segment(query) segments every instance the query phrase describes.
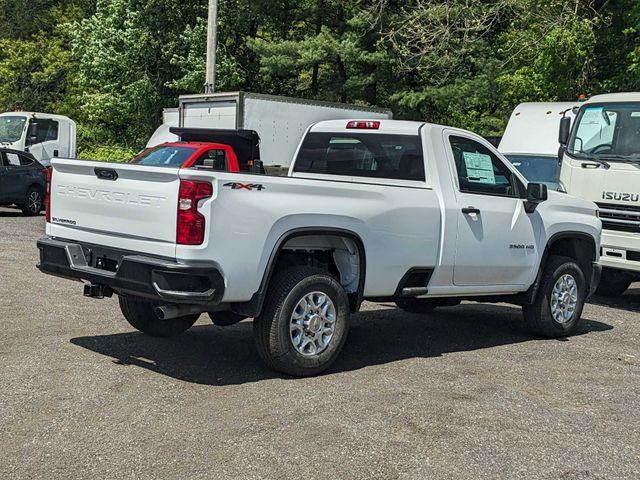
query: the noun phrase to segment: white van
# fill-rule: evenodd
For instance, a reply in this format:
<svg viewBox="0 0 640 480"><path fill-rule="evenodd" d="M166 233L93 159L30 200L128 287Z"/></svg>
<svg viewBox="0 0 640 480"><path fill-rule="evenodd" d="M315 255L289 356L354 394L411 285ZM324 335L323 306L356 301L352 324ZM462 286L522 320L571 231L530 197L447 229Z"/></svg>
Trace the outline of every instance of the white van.
<svg viewBox="0 0 640 480"><path fill-rule="evenodd" d="M559 166L558 153L560 146L558 139L558 129L562 116L573 117L573 108L580 104L573 102L530 102L520 104L513 112L498 148L529 181L545 183L550 189L564 191L562 185L559 181Z"/></svg>

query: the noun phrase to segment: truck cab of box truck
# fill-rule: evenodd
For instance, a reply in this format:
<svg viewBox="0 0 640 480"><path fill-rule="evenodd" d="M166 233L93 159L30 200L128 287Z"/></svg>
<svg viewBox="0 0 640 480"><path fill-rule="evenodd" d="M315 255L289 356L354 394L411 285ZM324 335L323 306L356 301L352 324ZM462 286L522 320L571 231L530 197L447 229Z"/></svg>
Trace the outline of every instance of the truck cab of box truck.
<svg viewBox="0 0 640 480"><path fill-rule="evenodd" d="M76 154L76 123L68 117L59 115L31 112L9 112L0 114L0 146L7 148L31 153L43 166L49 166L52 157L75 158Z"/></svg>
<svg viewBox="0 0 640 480"><path fill-rule="evenodd" d="M561 167L560 179L569 194L590 200L598 204L603 225L601 263L604 268L598 293L605 296L618 296L625 292L632 282L640 279L640 92L598 95L589 99L580 106L573 122L568 117L561 121L559 140L562 146L560 151Z"/></svg>
<svg viewBox="0 0 640 480"><path fill-rule="evenodd" d="M519 105L513 111L498 148L509 160L529 181L545 183L550 190L565 191L558 178L559 172L558 153L559 145L557 137L557 133L561 117L573 117L573 109L578 103L566 102L527 102Z"/></svg>

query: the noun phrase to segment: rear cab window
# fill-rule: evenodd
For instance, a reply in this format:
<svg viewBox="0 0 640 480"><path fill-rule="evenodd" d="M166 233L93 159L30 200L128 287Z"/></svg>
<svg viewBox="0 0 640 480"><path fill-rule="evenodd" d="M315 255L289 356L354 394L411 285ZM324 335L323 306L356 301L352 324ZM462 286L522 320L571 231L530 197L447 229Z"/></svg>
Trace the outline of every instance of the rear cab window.
<svg viewBox="0 0 640 480"><path fill-rule="evenodd" d="M402 180L425 181L424 159L421 138L417 135L370 134L353 132L309 132L305 138L296 159L293 171L299 173L308 173L355 177Z"/></svg>

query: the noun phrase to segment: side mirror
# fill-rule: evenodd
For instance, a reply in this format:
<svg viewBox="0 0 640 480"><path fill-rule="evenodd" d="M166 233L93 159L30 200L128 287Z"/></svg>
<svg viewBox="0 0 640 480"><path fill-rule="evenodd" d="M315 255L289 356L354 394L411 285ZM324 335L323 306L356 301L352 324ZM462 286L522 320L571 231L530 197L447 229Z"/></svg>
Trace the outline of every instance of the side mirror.
<svg viewBox="0 0 640 480"><path fill-rule="evenodd" d="M533 213L538 204L543 202L548 199L548 189L546 185L541 183L529 183L527 186L526 196L525 209L527 213Z"/></svg>
<svg viewBox="0 0 640 480"><path fill-rule="evenodd" d="M564 117L560 120L559 135L558 139L561 146L565 146L568 144L571 127L571 117Z"/></svg>

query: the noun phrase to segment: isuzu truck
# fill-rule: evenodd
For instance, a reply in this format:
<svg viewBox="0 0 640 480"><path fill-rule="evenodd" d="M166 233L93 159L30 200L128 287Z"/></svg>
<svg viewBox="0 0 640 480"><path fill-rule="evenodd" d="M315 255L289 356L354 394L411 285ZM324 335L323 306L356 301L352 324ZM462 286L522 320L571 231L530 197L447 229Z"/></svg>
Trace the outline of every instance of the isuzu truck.
<svg viewBox="0 0 640 480"><path fill-rule="evenodd" d="M563 119L560 127L561 159L560 179L568 193L597 203L603 225L601 264L604 268L598 293L607 296L617 296L623 294L633 281L640 280L640 93L617 93L593 96L581 105L572 126L570 117Z"/></svg>
<svg viewBox="0 0 640 480"><path fill-rule="evenodd" d="M20 111L14 112L0 113L0 147L16 150L29 153L44 166L49 166L51 159L55 157L76 158L76 123L66 116L42 113Z"/></svg>
<svg viewBox="0 0 640 480"><path fill-rule="evenodd" d="M257 352L271 368L293 375L314 375L332 365L347 340L350 314L359 311L362 301L394 302L405 311L419 315L466 300L501 301L521 305L526 324L537 334L552 337L570 336L579 326L583 305L598 284L601 224L595 203L548 190L544 184L529 182L485 140L471 132L433 124L387 120L352 120L322 121L308 128L290 163L288 177L219 171L203 166L180 167L54 160L47 212L46 236L38 242L41 272L85 282L84 295L98 299L118 294L122 315L135 328L151 336L171 337L189 329L204 312L217 324L227 325L252 317Z"/></svg>

